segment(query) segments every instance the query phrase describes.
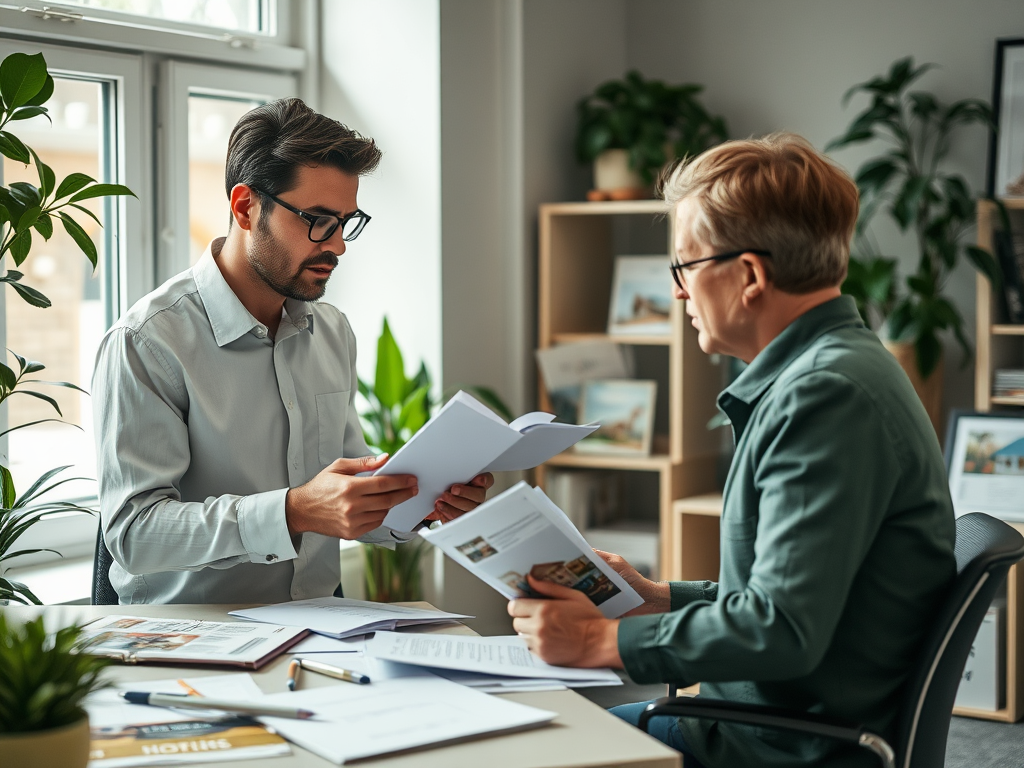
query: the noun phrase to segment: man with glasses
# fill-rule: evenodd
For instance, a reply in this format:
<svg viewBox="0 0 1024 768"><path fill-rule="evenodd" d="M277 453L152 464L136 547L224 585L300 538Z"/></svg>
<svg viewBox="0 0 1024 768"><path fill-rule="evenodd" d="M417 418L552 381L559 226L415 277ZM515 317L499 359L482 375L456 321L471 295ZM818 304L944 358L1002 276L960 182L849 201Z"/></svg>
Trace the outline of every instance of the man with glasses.
<svg viewBox="0 0 1024 768"><path fill-rule="evenodd" d="M670 269L703 351L734 356L750 364L717 400L731 422L736 448L723 499L719 582L652 582L615 555L604 556L645 599L645 604L620 620L606 620L584 595L564 587L530 579L534 590L549 599L519 599L508 604L515 628L545 661L561 665L623 668L638 683L701 684L700 696L836 716L892 738L901 691L935 608L955 576L953 511L936 434L905 373L860 319L853 299L841 295L858 208L858 191L850 177L798 137L785 134L723 144L674 169L663 190L674 216L676 261ZM872 766L878 759L864 751L838 753L833 742L783 732L704 720L656 718L651 733L684 753L687 766ZM611 710L635 724L644 703Z"/></svg>
<svg viewBox="0 0 1024 768"><path fill-rule="evenodd" d="M388 509L418 493L415 476L357 477L384 465L387 457L370 457L356 412L355 340L346 317L332 306L318 303L341 256L370 220L355 204L360 176L374 171L382 156L375 143L292 98L255 108L240 119L229 140L225 177L231 217L228 235L212 242L197 264L139 301L106 335L99 350L93 383L102 533L114 560L109 577L122 603L270 603L329 595L339 590L339 538L391 546L414 537L381 526ZM481 503L493 479L488 473L453 487L436 501L430 519L449 520Z"/></svg>

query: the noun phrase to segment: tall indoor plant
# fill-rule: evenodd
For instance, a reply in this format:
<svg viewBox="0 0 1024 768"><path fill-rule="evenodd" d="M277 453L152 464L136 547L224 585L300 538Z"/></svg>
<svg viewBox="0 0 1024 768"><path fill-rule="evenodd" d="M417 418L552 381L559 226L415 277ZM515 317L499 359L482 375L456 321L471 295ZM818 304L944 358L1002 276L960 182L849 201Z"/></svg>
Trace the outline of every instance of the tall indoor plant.
<svg viewBox="0 0 1024 768"><path fill-rule="evenodd" d="M676 157L693 156L728 137L724 117L710 115L697 98L703 87L695 84L670 85L656 79L646 80L636 70L627 73L623 79L606 82L577 103L578 120L575 147L578 160L583 163L595 163L596 188L610 189L610 193L632 189L640 196L649 196L652 183L665 163ZM612 178L621 180L603 182L601 178L605 168L622 168Z"/></svg>
<svg viewBox="0 0 1024 768"><path fill-rule="evenodd" d="M952 332L963 352L965 365L972 353L960 311L943 293L961 254L998 285L1001 273L992 254L963 240L975 223L976 203L965 178L949 170L947 161L954 131L971 123L993 128L991 108L979 99L965 99L946 106L930 92L909 89L933 64L915 66L912 56L894 62L887 73L849 88L843 99L844 104L857 93L870 96L870 104L854 118L844 134L828 144L826 152L880 138L887 143L885 151L863 163L855 175L861 198L861 209L856 231L854 255L844 290L856 298L866 319L877 329L881 326L889 340L912 347L913 372L926 381L936 373L942 354L941 332ZM917 266L901 287L896 278L896 258L881 253L869 227L878 212L884 211L903 232L912 232L917 244Z"/></svg>
<svg viewBox="0 0 1024 768"><path fill-rule="evenodd" d="M58 184L53 170L11 131L14 122L47 114L46 103L53 93L54 85L43 56L13 53L0 62L0 154L14 161L35 166L39 183L16 182L0 187L0 262L9 256L15 269L8 269L0 278L30 305L43 309L51 305L50 300L39 291L23 282L24 275L19 269L30 255L34 236L49 240L58 221L95 269L98 257L97 248L87 233L71 214L75 211L100 221L80 203L88 199L133 194L127 187L115 184L102 184L84 173L71 173ZM42 500L43 496L60 485L76 478L55 479L67 466L47 471L19 497L5 455L0 462L0 599L38 603L38 599L26 586L4 577L5 565L15 558L45 550L14 550L16 542L30 527L49 514L68 511L93 512L71 502ZM0 404L15 396L33 397L51 405L58 417L62 416L57 400L39 389L39 385L63 387L84 391L72 383L41 380L33 377L45 369L44 365L12 352L18 370L0 361ZM57 418L39 420L1 431L0 437L13 431Z"/></svg>
<svg viewBox="0 0 1024 768"><path fill-rule="evenodd" d="M373 450L393 455L427 422L437 402L431 395L432 383L425 364L421 362L416 374L410 379L406 374L402 354L385 317L381 334L378 340L375 379L373 384L360 379L358 384L365 406L360 413L366 442ZM403 544L392 550L373 545L363 545L364 572L368 599L381 602L405 601L422 599L420 567L425 544L418 540ZM513 418L503 401L489 387L468 387L480 399L508 420Z"/></svg>

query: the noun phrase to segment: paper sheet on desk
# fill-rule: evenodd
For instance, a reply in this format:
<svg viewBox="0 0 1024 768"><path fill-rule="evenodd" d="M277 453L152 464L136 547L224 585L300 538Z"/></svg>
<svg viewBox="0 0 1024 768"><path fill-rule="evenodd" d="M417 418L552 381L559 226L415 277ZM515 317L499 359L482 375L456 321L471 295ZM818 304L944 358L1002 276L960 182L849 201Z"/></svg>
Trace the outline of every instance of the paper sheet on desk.
<svg viewBox="0 0 1024 768"><path fill-rule="evenodd" d="M231 615L256 621L292 627L305 627L316 633L339 639L381 630L392 630L399 627L454 622L470 616L429 609L423 609L333 597L324 597L232 611Z"/></svg>
<svg viewBox="0 0 1024 768"><path fill-rule="evenodd" d="M491 734L513 731L545 724L558 716L554 713L490 696L432 675L378 681L368 685L339 685L267 696L262 701L308 708L318 713L316 718L304 721L265 717L260 718L292 742L334 763L341 764L355 760Z"/></svg>
<svg viewBox="0 0 1024 768"><path fill-rule="evenodd" d="M582 669L549 665L530 652L524 639L516 636L480 637L445 634L417 634L386 632L378 632L367 643L367 655L399 663L484 673L514 677L567 681L592 681L608 685L621 685L622 681L612 669Z"/></svg>
<svg viewBox="0 0 1024 768"><path fill-rule="evenodd" d="M393 530L407 532L413 530L433 509L435 501L453 484L468 482L480 472L530 469L560 453L597 429L598 425L549 424L552 414L536 413L527 414L509 425L467 393L459 392L406 443L375 475L413 474L418 478L419 493L415 497L392 508L382 523Z"/></svg>

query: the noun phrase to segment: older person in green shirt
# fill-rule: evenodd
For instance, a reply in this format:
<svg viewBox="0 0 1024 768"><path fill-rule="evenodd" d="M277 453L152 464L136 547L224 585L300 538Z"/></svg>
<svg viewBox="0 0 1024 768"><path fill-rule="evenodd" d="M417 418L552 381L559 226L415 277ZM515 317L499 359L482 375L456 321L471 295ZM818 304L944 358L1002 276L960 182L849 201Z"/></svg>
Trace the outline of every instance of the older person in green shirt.
<svg viewBox="0 0 1024 768"><path fill-rule="evenodd" d="M900 693L933 612L955 575L953 513L937 436L905 373L861 320L851 298L841 296L859 197L850 177L797 136L783 134L720 145L673 171L664 190L676 221L675 297L685 300L703 352L732 355L750 364L717 400L732 425L737 447L725 489L721 529L721 568L719 582L656 583L643 578L619 557L606 558L645 597L645 604L621 620L606 620L585 596L571 589L533 580L530 585L549 600L519 599L508 604L515 628L545 661L561 665L623 667L637 683L701 683L701 695L827 714L862 722L877 732L892 736ZM682 719L663 723L655 734L706 767L871 765L872 755L838 751L832 742L732 724ZM612 710L635 723L643 704Z"/></svg>

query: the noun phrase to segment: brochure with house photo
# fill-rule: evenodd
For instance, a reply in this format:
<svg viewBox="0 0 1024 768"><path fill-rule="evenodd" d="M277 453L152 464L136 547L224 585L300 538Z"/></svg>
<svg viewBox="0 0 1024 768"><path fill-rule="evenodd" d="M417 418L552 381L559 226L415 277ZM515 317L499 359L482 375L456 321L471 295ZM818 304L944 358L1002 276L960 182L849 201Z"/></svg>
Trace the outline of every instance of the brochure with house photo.
<svg viewBox="0 0 1024 768"><path fill-rule="evenodd" d="M642 604L643 600L589 545L565 515L541 490L521 482L461 517L432 530L421 530L422 536L507 598L534 596L528 584L527 574L581 591L609 618L615 618Z"/></svg>

